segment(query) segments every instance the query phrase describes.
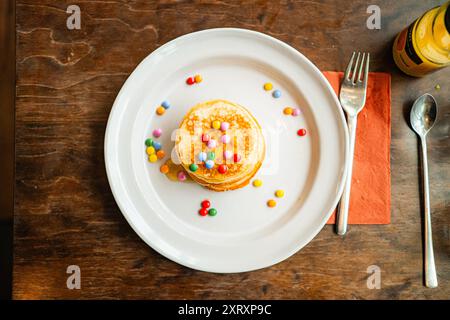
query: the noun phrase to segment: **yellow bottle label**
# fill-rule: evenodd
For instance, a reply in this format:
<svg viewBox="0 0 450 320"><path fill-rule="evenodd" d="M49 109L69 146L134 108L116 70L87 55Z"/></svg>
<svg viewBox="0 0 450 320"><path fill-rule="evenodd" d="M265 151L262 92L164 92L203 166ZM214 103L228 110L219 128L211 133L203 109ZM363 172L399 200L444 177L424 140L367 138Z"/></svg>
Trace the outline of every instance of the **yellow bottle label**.
<svg viewBox="0 0 450 320"><path fill-rule="evenodd" d="M393 57L395 62L400 69L407 74L413 76L422 76L433 71L444 67L450 64L450 52L447 46L443 45L448 36L448 31L445 26L442 12L445 12L449 4L445 4L441 9L438 7L428 11L422 17L418 19L405 29L396 37L393 47Z"/></svg>

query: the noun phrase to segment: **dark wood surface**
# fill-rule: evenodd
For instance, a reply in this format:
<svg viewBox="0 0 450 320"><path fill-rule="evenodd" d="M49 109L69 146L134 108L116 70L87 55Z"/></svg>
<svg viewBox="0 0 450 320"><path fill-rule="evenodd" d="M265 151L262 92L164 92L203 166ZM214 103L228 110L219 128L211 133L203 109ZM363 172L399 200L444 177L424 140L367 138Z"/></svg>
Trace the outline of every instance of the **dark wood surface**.
<svg viewBox="0 0 450 320"><path fill-rule="evenodd" d="M0 102L0 199L0 299L7 299L11 297L12 281L12 247L14 199L14 133L15 71L15 7L13 1L0 1Z"/></svg>
<svg viewBox="0 0 450 320"><path fill-rule="evenodd" d="M144 298L208 298L365 299L369 298L404 299L450 298L450 131L449 68L418 80L403 75L394 67L391 55L392 38L426 10L445 1L375 0L381 8L382 30L366 29L367 6L375 1L260 1L252 2L218 1L186 2L164 1L84 1L17 0L17 41L15 233L13 295L16 299L39 298ZM273 267L249 273L220 275L194 271L169 261L151 249L134 233L121 214L111 194L104 167L103 142L106 121L114 99L125 80L139 62L155 48L176 37L194 31L214 27L242 27L264 32L290 44L302 52L322 70L343 70L352 51L358 49L372 52L372 71L390 72L392 76L392 224L385 226L352 226L347 236L342 238L335 235L331 226L327 226L312 242L291 258ZM412 101L423 92L433 92L440 106L439 121L429 136L429 156L435 254L440 286L436 289L423 288L418 140L405 121ZM79 4L83 20L81 30L69 31L66 26L68 4ZM73 264L81 266L82 290L68 290L66 268ZM376 264L382 269L381 290L369 290L366 285L367 267Z"/></svg>

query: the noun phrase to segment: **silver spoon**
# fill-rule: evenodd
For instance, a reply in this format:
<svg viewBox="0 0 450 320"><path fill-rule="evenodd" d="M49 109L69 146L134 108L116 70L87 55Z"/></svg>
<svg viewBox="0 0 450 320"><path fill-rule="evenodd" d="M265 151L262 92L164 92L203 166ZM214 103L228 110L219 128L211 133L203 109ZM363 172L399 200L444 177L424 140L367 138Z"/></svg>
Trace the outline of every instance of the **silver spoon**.
<svg viewBox="0 0 450 320"><path fill-rule="evenodd" d="M427 154L426 136L433 126L437 116L437 104L433 96L427 93L417 99L414 103L411 110L410 117L411 126L419 136L421 141L423 175L424 197L424 207L425 211L424 216L425 226L424 230L425 244L424 270L425 268L425 285L430 288L434 288L438 286L434 257L432 238L432 232L430 206L429 185L428 171Z"/></svg>

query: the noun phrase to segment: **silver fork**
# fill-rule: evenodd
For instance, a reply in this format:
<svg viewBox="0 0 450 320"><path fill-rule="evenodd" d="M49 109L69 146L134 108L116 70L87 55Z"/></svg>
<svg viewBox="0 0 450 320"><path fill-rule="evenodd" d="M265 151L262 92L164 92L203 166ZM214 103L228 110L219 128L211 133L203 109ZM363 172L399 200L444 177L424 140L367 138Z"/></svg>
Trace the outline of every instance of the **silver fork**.
<svg viewBox="0 0 450 320"><path fill-rule="evenodd" d="M355 64L353 64L356 53L354 51L346 70L343 81L341 85L340 96L340 101L343 108L347 115L347 122L349 131L350 141L349 158L347 164L347 175L344 190L340 202L337 215L337 234L344 235L347 230L348 213L349 207L354 151L358 113L362 110L365 104L367 87L370 55L365 53L362 54L358 51Z"/></svg>

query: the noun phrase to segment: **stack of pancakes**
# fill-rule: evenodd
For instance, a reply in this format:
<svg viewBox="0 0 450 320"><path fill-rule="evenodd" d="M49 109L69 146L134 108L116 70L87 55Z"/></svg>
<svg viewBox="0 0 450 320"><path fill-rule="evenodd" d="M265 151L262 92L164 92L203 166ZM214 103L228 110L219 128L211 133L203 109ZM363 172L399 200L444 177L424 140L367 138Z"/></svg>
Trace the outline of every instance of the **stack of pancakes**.
<svg viewBox="0 0 450 320"><path fill-rule="evenodd" d="M213 100L194 106L184 117L177 131L175 149L178 160L193 180L209 189L216 191L224 191L245 187L260 168L265 155L265 144L260 125L247 109L237 104L224 100ZM214 165L209 170L199 155L203 152L214 156ZM211 126L214 121L230 125L227 129L215 129ZM212 148L208 148L208 144L201 140L206 135L218 144ZM230 137L230 143L221 143L221 137L225 134Z"/></svg>

